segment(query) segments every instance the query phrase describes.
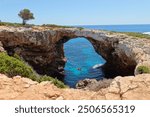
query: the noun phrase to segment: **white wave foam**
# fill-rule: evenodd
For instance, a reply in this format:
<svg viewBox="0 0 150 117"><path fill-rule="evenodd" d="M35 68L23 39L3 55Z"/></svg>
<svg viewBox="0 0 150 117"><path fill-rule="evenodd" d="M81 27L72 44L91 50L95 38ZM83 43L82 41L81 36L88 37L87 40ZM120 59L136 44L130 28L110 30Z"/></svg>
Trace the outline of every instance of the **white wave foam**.
<svg viewBox="0 0 150 117"><path fill-rule="evenodd" d="M146 34L150 35L150 32L145 32L142 34Z"/></svg>
<svg viewBox="0 0 150 117"><path fill-rule="evenodd" d="M102 64L97 64L93 66L93 69L96 69L104 65Z"/></svg>

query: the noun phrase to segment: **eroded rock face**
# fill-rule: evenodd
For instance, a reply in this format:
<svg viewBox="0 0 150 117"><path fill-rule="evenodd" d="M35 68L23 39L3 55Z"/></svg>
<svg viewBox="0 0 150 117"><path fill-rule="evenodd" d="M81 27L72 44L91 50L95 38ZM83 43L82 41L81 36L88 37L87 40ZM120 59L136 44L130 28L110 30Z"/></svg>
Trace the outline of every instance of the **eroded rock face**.
<svg viewBox="0 0 150 117"><path fill-rule="evenodd" d="M4 50L3 45L0 41L0 52L5 52L5 48Z"/></svg>
<svg viewBox="0 0 150 117"><path fill-rule="evenodd" d="M55 86L50 82L46 82L38 83L31 80L27 78L23 78L19 76L13 77L14 78L9 78L6 76L2 74L0 74L0 99L3 100L116 100L143 100L150 100L150 74L146 74L138 75L135 77L132 76L128 77L117 77L113 79L109 86L98 89L100 90L94 91L90 91L86 90L86 91L78 89L68 89L70 88L64 89L60 89Z"/></svg>
<svg viewBox="0 0 150 117"><path fill-rule="evenodd" d="M19 55L24 58L24 60L28 62L39 74L46 74L55 77L62 78L63 76L64 68L66 60L64 55L63 44L70 39L78 37L85 37L91 42L95 49L97 53L101 54L102 56L107 62L104 66L103 69L105 73L106 77L114 77L119 75L124 76L133 75L136 71L137 65L147 62L150 62L150 40L144 39L140 39L117 33L110 33L106 31L92 30L88 30L86 29L82 30L75 28L56 28L52 29L44 27L37 27L27 28L21 27L17 28L13 27L8 27L0 26L0 41L2 42L4 49L9 53L7 54L12 55L15 53Z"/></svg>
<svg viewBox="0 0 150 117"><path fill-rule="evenodd" d="M85 79L80 81L76 84L76 88L79 89L87 90L94 91L98 91L103 88L103 89L109 87L113 80L114 79L105 79L98 81L95 79Z"/></svg>

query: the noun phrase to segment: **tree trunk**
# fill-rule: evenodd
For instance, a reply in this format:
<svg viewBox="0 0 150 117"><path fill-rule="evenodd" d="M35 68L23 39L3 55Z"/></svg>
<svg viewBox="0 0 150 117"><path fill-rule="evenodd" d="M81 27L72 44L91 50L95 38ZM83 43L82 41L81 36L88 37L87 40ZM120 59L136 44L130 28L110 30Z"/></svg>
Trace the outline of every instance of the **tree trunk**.
<svg viewBox="0 0 150 117"><path fill-rule="evenodd" d="M23 20L23 23L21 24L26 25L26 20Z"/></svg>

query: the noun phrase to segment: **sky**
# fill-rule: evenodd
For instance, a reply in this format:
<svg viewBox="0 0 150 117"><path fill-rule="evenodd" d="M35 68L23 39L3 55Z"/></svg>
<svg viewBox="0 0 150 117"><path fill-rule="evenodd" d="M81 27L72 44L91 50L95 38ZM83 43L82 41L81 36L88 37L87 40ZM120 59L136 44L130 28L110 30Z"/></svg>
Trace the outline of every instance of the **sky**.
<svg viewBox="0 0 150 117"><path fill-rule="evenodd" d="M18 17L18 15L19 11L25 8L30 9L31 12L34 13L35 20L32 20L27 23L36 24L48 24L69 25L108 25L129 24L150 24L150 0L0 0L0 20L6 22L22 22L21 18Z"/></svg>

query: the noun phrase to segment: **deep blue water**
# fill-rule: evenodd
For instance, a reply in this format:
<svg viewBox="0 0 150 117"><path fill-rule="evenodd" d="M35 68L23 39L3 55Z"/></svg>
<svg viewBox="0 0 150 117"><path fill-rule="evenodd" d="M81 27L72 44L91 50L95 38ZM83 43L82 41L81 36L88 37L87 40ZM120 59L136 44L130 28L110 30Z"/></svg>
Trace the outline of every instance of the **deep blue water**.
<svg viewBox="0 0 150 117"><path fill-rule="evenodd" d="M70 40L64 44L65 55L67 59L67 62L65 68L65 74L64 83L70 86L71 87L75 87L76 83L80 80L87 78L95 78L98 80L102 79L104 76L103 72L102 72L101 68L97 69L93 69L93 66L97 64L103 64L106 62L101 56L96 53L92 45L87 39L83 38L76 38L78 39L74 39ZM116 25L98 26L93 26L89 25L91 26L83 26L81 27L92 29L97 29L113 31L126 32L142 32L140 33L146 32L150 32L150 25Z"/></svg>
<svg viewBox="0 0 150 117"><path fill-rule="evenodd" d="M141 24L137 25L91 25L87 26L89 25L85 26L78 26L81 27L92 29L96 29L107 30L111 31L126 32L143 32L141 33L146 32L150 32L150 24L146 24L140 25Z"/></svg>

